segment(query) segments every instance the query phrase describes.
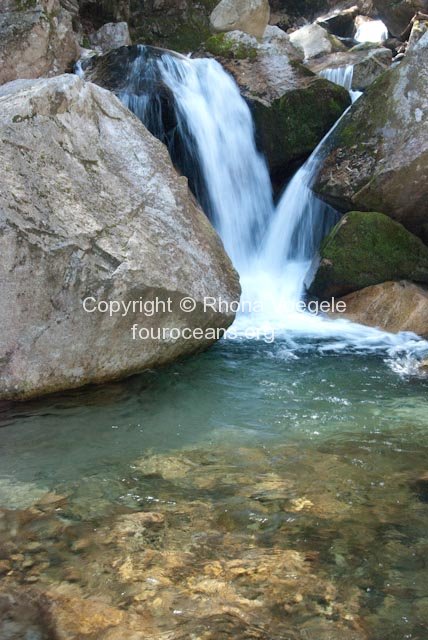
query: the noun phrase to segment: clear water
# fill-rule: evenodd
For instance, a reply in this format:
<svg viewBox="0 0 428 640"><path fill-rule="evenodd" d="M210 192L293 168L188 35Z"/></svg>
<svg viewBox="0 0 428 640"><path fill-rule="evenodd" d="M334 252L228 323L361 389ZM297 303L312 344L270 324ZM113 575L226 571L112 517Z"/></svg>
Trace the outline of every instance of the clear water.
<svg viewBox="0 0 428 640"><path fill-rule="evenodd" d="M426 638L428 584L425 565L428 546L428 507L426 490L413 482L428 470L428 379L394 373L379 355L327 355L313 349L294 352L285 345L237 341L217 344L211 351L168 368L108 386L69 393L22 405L1 408L1 440L0 509L14 509L3 513L2 545L18 544L26 560L15 560L13 575L5 578L5 585L35 583L38 589L70 584L86 597L102 598L129 615L140 615L142 606L153 618L152 638L183 637L280 639L284 638L397 640ZM115 536L129 517L143 512L155 513L163 522L134 537ZM34 510L47 491L62 496L60 503ZM149 550L154 554L148 567L142 560ZM84 540L83 550L74 550L75 540ZM257 606L257 621L251 617Z"/></svg>

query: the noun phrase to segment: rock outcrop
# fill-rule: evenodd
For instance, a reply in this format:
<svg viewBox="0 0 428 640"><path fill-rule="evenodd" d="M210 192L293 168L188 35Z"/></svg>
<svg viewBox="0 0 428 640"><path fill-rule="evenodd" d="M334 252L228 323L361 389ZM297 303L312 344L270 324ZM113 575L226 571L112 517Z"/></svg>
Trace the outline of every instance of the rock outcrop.
<svg viewBox="0 0 428 640"><path fill-rule="evenodd" d="M307 66L314 72L318 74L326 69L341 67L353 64L352 90L357 91L363 91L369 87L380 75L390 67L392 59L392 52L389 48L375 46L373 49L355 50L335 53L308 61Z"/></svg>
<svg viewBox="0 0 428 640"><path fill-rule="evenodd" d="M307 157L350 103L349 94L345 89L317 76L299 62L302 57L291 44L289 36L276 27L267 27L262 41L258 43L256 39L237 31L212 37L205 45L208 52L216 56L226 69L232 74L240 88L242 94L252 109L259 144L267 158L274 182L280 185L285 177L295 169L296 165Z"/></svg>
<svg viewBox="0 0 428 640"><path fill-rule="evenodd" d="M390 33L395 36L400 36L405 30L413 16L418 12L428 13L428 0L373 0L374 7L378 15L386 25Z"/></svg>
<svg viewBox="0 0 428 640"><path fill-rule="evenodd" d="M239 297L238 279L216 233L189 192L186 179L176 175L164 146L111 93L69 74L50 79L22 80L3 86L0 92L1 151L3 166L1 187L2 201L0 243L0 316L2 328L0 342L0 398L22 398L121 377L163 363L210 345L213 339L178 336L172 330L227 327L232 321L233 313L204 312L202 300L207 295L231 301ZM99 301L133 302L133 313L93 311ZM131 327L135 324L155 333L145 339L133 339ZM190 314L180 310L179 300L190 295L195 301L195 308ZM158 299L160 304L152 315L150 309ZM86 312L81 301L91 298ZM158 340L157 328L166 329Z"/></svg>
<svg viewBox="0 0 428 640"><path fill-rule="evenodd" d="M331 149L326 158L313 188L321 197L341 211L357 210L366 211L380 210L419 235L428 219L428 33L424 34L412 49L401 64L381 75L368 89L339 124L331 138Z"/></svg>
<svg viewBox="0 0 428 640"><path fill-rule="evenodd" d="M222 0L214 9L210 17L210 23L213 30L219 32L225 32L239 30L256 37L262 37L269 21L270 11L268 0Z"/></svg>
<svg viewBox="0 0 428 640"><path fill-rule="evenodd" d="M423 337L428 337L428 290L413 283L404 281L397 282L390 281L368 287L350 294L340 299L346 303L346 312L339 314L341 318L345 317L355 322L374 327L393 333L404 331L413 332Z"/></svg>
<svg viewBox="0 0 428 640"><path fill-rule="evenodd" d="M351 212L342 218L323 242L320 252L321 261L310 289L313 294L319 297L341 296L360 289L389 280L410 280L428 284L428 249L421 240L406 230L403 226L380 213L371 213Z"/></svg>
<svg viewBox="0 0 428 640"><path fill-rule="evenodd" d="M127 46L132 44L127 23L125 22L119 22L117 23L107 23L94 33L89 36L89 40L92 46L93 47L103 52L124 46Z"/></svg>
<svg viewBox="0 0 428 640"><path fill-rule="evenodd" d="M0 7L0 84L20 78L35 78L60 74L67 70L71 70L74 62L78 59L80 50L72 25L72 15L62 7L58 0L33 0L25 2L18 0L5 0Z"/></svg>

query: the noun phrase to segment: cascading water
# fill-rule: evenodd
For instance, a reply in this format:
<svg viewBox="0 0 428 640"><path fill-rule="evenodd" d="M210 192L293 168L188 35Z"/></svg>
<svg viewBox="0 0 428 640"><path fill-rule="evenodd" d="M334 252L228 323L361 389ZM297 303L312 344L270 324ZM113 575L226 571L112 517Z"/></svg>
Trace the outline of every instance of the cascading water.
<svg viewBox="0 0 428 640"><path fill-rule="evenodd" d="M311 185L322 161L328 134L290 181L275 210L273 204L268 169L263 157L257 151L251 114L235 83L217 62L211 59L191 59L165 52L151 54L149 47L139 47L140 53L133 62L124 88L118 96L146 125L153 133L167 144L173 158L188 177L194 191L219 232L226 248L241 276L244 303L250 302L259 311L239 314L234 325L235 333L247 335L248 328L252 326L254 335L261 335L268 327L292 350L315 348L319 351L355 349L386 352L392 355L420 352L425 354L428 345L413 334L391 334L344 320L333 320L299 311L297 305L303 294L320 241L337 219L338 214L314 195ZM352 66L324 70L323 76L350 90L352 85ZM351 96L354 100L359 94L352 92Z"/></svg>
<svg viewBox="0 0 428 640"><path fill-rule="evenodd" d="M237 269L242 273L260 249L265 230L274 208L269 173L264 159L256 148L252 118L249 108L240 95L237 85L215 60L187 58L167 53L154 56L141 46L141 55L133 62L126 89L118 94L120 98L148 127L152 132L169 146L171 154L189 178L198 198L222 238L226 249ZM174 111L172 125L169 130L165 122L166 107L161 102L162 85L168 89L174 103Z"/></svg>

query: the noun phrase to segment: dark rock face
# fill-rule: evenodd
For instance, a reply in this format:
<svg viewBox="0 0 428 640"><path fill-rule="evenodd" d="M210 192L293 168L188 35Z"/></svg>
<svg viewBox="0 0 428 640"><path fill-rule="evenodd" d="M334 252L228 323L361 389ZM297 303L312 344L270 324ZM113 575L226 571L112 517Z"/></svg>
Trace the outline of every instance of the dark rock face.
<svg viewBox="0 0 428 640"><path fill-rule="evenodd" d="M426 105L428 98L428 34L427 32L411 50L401 64L381 75L368 89L339 124L333 135L331 142L332 147L314 184L314 191L337 209L345 212L354 209L365 211L381 210L421 237L428 218L428 126Z"/></svg>
<svg viewBox="0 0 428 640"><path fill-rule="evenodd" d="M98 30L105 22L128 21L132 41L158 46L171 48L181 52L188 52L196 49L206 39L210 36L209 17L218 0L150 0L146 1L140 0L80 0L80 15L86 31Z"/></svg>
<svg viewBox="0 0 428 640"><path fill-rule="evenodd" d="M273 100L268 104L261 100L254 98L251 103L257 133L260 144L267 158L274 181L279 182L285 177L312 152L350 103L348 92L344 89L324 79L313 77L305 77L300 87L287 91L280 97Z"/></svg>
<svg viewBox="0 0 428 640"><path fill-rule="evenodd" d="M428 284L428 249L421 240L406 230L403 226L380 213L351 212L344 216L323 242L321 249L321 261L311 287L311 293L319 297L342 296L357 290L387 281L409 280Z"/></svg>
<svg viewBox="0 0 428 640"><path fill-rule="evenodd" d="M413 16L419 11L424 13L428 13L428 0L402 0L397 2L397 0L373 0L373 3L380 19L382 19L391 34L395 36L400 36L405 30Z"/></svg>

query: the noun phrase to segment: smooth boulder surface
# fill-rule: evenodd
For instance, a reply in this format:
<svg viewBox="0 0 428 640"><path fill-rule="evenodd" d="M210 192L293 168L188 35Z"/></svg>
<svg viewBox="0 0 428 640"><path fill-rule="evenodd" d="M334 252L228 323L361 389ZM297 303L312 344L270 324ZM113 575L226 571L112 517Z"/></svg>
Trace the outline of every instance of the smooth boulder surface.
<svg viewBox="0 0 428 640"><path fill-rule="evenodd" d="M0 84L20 78L35 78L60 74L67 70L71 70L74 62L79 58L80 50L77 39L72 27L72 15L62 7L58 0L31 0L26 2L21 0L2 0L0 11Z"/></svg>
<svg viewBox="0 0 428 640"><path fill-rule="evenodd" d="M365 50L352 50L345 52L334 53L323 57L308 61L307 65L313 72L317 74L326 69L341 67L353 64L352 90L357 91L363 91L369 87L380 75L390 67L392 59L392 54L391 50L384 47L375 46L371 49Z"/></svg>
<svg viewBox="0 0 428 640"><path fill-rule="evenodd" d="M94 33L89 36L89 40L92 46L104 52L116 48L123 46L127 46L132 44L127 23L125 22L119 22L117 23L107 23Z"/></svg>
<svg viewBox="0 0 428 640"><path fill-rule="evenodd" d="M346 313L336 314L342 318L346 318L355 322L393 333L404 331L412 332L424 337L428 337L428 290L411 282L403 281L399 282L389 281L368 287L350 294L340 299L346 304Z"/></svg>
<svg viewBox="0 0 428 640"><path fill-rule="evenodd" d="M270 15L269 0L222 0L214 9L210 17L210 23L213 30L219 32L225 32L229 31L240 30L256 37L262 37L268 23Z"/></svg>
<svg viewBox="0 0 428 640"><path fill-rule="evenodd" d="M331 148L314 183L314 190L324 199L338 209L345 212L353 209L369 211L380 210L419 235L428 220L428 32L416 43L401 64L382 74L353 106L350 112L340 121L331 138Z"/></svg>
<svg viewBox="0 0 428 640"><path fill-rule="evenodd" d="M321 261L310 289L311 293L322 298L334 296L342 296L354 291L389 280L411 280L422 283L428 283L428 247L418 238L406 230L403 226L380 213L350 212L340 220L323 242L320 252Z"/></svg>
<svg viewBox="0 0 428 640"><path fill-rule="evenodd" d="M204 311L202 301L207 295L229 301L239 299L239 279L224 251L220 239L188 190L187 180L176 173L164 146L109 92L70 74L50 79L22 80L5 85L0 91L1 152L3 165L1 184L2 201L0 243L0 323L0 398L22 398L122 377L149 367L157 366L207 346L212 341L180 338L132 340L131 330L133 323L148 329L227 327L234 318L231 312ZM150 314L150 307L126 315L84 311L82 301L88 297L106 301L150 303L172 299L171 309ZM179 300L190 295L195 301L195 310L189 313L180 311Z"/></svg>
<svg viewBox="0 0 428 640"><path fill-rule="evenodd" d="M336 38L325 29L317 24L306 25L290 34L290 40L293 45L302 52L305 60L317 57L331 53L335 51L345 50L345 46Z"/></svg>
<svg viewBox="0 0 428 640"><path fill-rule="evenodd" d="M239 31L213 36L205 45L207 51L216 57L233 76L240 88L242 94L252 109L259 146L265 153L274 182L281 186L282 182L313 150L350 103L349 93L343 88L317 76L301 63L302 56L293 46L288 35L276 27L270 26L266 30L261 42Z"/></svg>

